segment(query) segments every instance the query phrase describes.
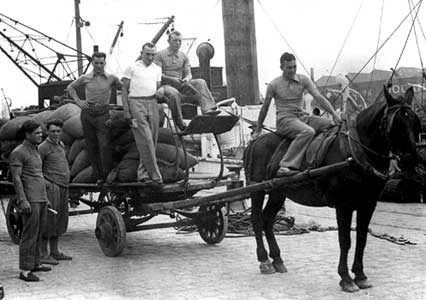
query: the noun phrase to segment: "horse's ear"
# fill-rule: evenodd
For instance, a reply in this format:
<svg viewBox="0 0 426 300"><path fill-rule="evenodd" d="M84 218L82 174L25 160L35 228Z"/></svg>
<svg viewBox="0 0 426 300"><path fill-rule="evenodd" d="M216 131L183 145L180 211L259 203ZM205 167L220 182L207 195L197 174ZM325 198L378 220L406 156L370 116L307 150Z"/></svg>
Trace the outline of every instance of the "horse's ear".
<svg viewBox="0 0 426 300"><path fill-rule="evenodd" d="M395 104L396 104L396 100L393 97L389 92L387 86L384 86L383 88L384 92L384 96L388 106L390 107L391 106Z"/></svg>
<svg viewBox="0 0 426 300"><path fill-rule="evenodd" d="M407 90L405 94L405 99L407 104L411 106L412 102L414 98L414 90L412 86L408 89Z"/></svg>

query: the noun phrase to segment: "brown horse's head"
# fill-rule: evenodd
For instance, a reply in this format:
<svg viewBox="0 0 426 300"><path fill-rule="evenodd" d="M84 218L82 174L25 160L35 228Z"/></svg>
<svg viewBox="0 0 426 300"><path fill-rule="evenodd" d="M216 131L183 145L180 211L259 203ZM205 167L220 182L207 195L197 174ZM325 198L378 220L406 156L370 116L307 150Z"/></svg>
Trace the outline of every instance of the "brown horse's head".
<svg viewBox="0 0 426 300"><path fill-rule="evenodd" d="M387 141L393 154L397 156L400 162L402 168L410 168L414 166L417 157L416 146L421 128L420 120L416 113L410 108L414 97L413 87L410 87L406 92L404 96L399 96L395 98L389 93L387 88L384 86L384 95L386 100L387 106L385 110L384 121L383 123Z"/></svg>

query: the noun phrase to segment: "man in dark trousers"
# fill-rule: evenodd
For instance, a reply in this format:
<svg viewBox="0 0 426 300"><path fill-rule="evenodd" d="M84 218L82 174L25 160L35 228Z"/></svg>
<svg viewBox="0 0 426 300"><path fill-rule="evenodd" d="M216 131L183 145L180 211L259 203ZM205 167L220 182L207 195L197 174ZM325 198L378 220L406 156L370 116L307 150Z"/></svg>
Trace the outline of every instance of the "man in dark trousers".
<svg viewBox="0 0 426 300"><path fill-rule="evenodd" d="M37 146L42 140L42 130L39 124L31 120L27 120L22 126L21 131L25 138L22 144L18 145L11 153L9 157L10 168L17 198L16 202L18 213L22 215L23 225L19 248L19 263L20 273L19 278L25 281L39 281L39 278L33 273L39 271L50 271L52 268L41 265L40 260L41 228L46 219L48 201L45 186L45 181L42 171L42 162L38 151Z"/></svg>
<svg viewBox="0 0 426 300"><path fill-rule="evenodd" d="M106 123L109 122L109 104L112 88L121 88L121 83L118 77L105 72L106 58L106 54L101 52L95 52L92 57L93 71L87 74L83 74L77 79L69 84L67 88L69 94L82 109L81 114L81 120L90 161L93 169L93 176L99 184L103 183L112 167L112 152L109 129ZM84 87L86 100L81 100L76 92L79 87Z"/></svg>
<svg viewBox="0 0 426 300"><path fill-rule="evenodd" d="M61 120L51 120L46 123L47 135L49 136L39 145L39 151L43 164L42 168L44 177L46 181L47 196L52 207L56 214L52 213L48 214L45 228L42 233L41 256L41 263L57 265L59 260L71 260L72 258L59 251L58 244L58 237L66 232L68 224L69 211L68 210L68 188L70 173L63 142L59 138L62 131L63 123ZM48 244L50 249L50 255L48 252Z"/></svg>

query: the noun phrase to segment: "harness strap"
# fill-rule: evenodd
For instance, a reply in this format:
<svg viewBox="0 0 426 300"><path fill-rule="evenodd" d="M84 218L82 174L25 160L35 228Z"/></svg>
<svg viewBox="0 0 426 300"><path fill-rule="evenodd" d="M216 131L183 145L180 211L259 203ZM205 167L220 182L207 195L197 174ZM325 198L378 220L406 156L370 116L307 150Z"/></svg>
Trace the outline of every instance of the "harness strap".
<svg viewBox="0 0 426 300"><path fill-rule="evenodd" d="M356 129L356 116L351 116L348 120L348 132L343 134L347 136L350 152L352 156L356 163L360 166L369 174L371 174L383 180L388 180L388 175L378 170L368 162L367 156L360 141L358 133Z"/></svg>

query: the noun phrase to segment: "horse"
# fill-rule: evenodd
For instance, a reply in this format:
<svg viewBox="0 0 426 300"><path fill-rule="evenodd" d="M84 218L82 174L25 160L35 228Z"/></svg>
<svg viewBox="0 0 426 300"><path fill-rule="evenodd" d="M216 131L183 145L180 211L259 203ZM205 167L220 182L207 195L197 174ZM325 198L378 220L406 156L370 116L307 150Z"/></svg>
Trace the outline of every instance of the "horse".
<svg viewBox="0 0 426 300"><path fill-rule="evenodd" d="M252 213L251 218L257 246L256 252L261 274L268 274L278 272L283 273L287 272L273 230L275 218L287 197L300 204L311 206L329 206L335 208L338 228L338 236L340 251L338 270L341 279L339 284L344 292L353 292L373 286L364 272L363 257L366 244L369 224L387 177L391 158L397 159L405 169L413 169L417 159L416 144L421 127L419 118L410 107L415 93L412 88L408 89L404 96L393 97L384 86L384 93L380 93L379 97L375 103L363 110L353 118L352 130L348 130L341 124L337 135L326 151L320 166L332 165L353 158L345 169L320 177L316 180L308 179L306 185L291 187L293 185L273 187L269 190L251 193ZM243 159L247 184L257 183L274 177L278 168L276 149L284 143L288 146L291 141L286 140L274 133L267 133L250 142L244 152ZM356 211L356 245L352 269L354 278L348 273L348 254L351 244L350 236L353 211ZM263 231L268 244L270 261L263 240ZM265 194L270 194L267 203L263 207Z"/></svg>

